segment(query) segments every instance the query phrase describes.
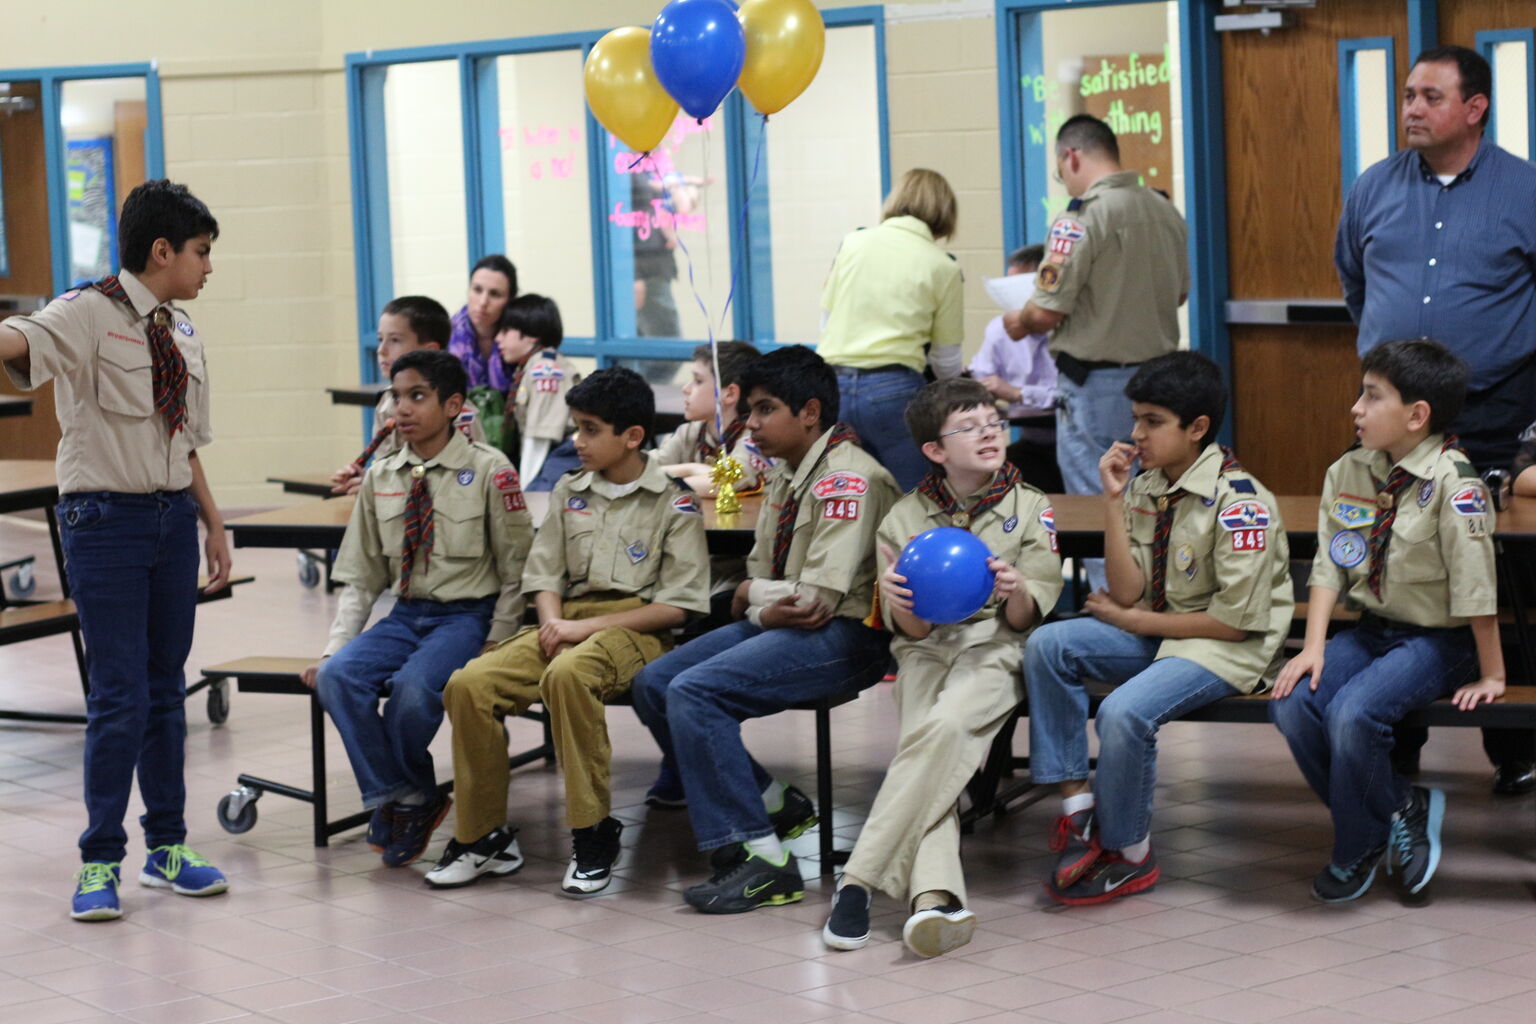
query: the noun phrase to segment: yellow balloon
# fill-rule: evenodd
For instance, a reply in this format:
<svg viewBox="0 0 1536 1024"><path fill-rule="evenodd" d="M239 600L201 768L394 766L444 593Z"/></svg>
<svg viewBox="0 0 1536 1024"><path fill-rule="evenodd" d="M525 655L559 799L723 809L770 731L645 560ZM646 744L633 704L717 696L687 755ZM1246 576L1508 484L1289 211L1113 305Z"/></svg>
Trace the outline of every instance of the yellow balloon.
<svg viewBox="0 0 1536 1024"><path fill-rule="evenodd" d="M670 129L679 111L678 104L669 96L655 76L649 56L650 29L630 26L616 29L606 34L592 47L584 66L584 90L589 107L600 122L635 152L646 152L658 145Z"/></svg>
<svg viewBox="0 0 1536 1024"><path fill-rule="evenodd" d="M822 60L825 42L825 29L820 13L810 0L744 0L737 14L745 33L745 61L737 84L743 94L761 114L769 115L779 112L802 93L815 78Z"/></svg>

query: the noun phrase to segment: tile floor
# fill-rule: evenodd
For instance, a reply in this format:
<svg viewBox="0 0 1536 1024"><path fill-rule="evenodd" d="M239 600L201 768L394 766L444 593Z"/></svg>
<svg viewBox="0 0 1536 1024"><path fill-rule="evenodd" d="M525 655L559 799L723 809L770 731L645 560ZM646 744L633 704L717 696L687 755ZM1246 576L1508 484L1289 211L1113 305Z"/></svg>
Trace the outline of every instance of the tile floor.
<svg viewBox="0 0 1536 1024"><path fill-rule="evenodd" d="M106 1019L176 1024L244 1018L301 1024L370 1021L774 1022L1142 1022L1530 1021L1536 1005L1536 799L1493 800L1475 731L1440 730L1425 752L1426 779L1448 788L1447 850L1430 905L1407 909L1382 890L1341 909L1312 904L1306 883L1325 855L1330 830L1275 733L1265 727L1176 724L1163 731L1155 840L1165 879L1155 890L1104 907L1062 910L1041 893L1050 802L981 825L964 847L979 929L973 944L946 958L922 962L902 952L899 908L881 898L871 945L853 954L825 950L819 936L829 892L812 876L803 903L731 918L702 917L681 904L679 890L706 875L682 814L647 810L640 801L656 764L653 745L627 708L612 712L617 813L627 824L617 880L605 896L576 903L555 892L569 849L555 772L532 766L515 775L510 806L528 862L519 875L441 894L419 880L427 865L388 871L354 831L321 850L310 845L307 807L269 794L253 831L236 837L219 830L213 808L241 771L307 783L307 712L294 698L235 695L228 724L210 727L199 695L190 701L187 764L191 842L231 875L232 892L203 902L125 884L123 921L80 925L65 916L82 814L77 796L83 735L77 726L0 725L0 1020L27 1024ZM240 550L236 568L259 576L231 600L204 606L190 667L255 653L302 655L323 645L334 601L297 583L292 552ZM895 716L888 685L835 712L839 841L851 844L893 749ZM75 710L81 704L67 638L0 647L0 704L37 709ZM813 782L813 734L803 714L748 725L750 744L767 765L808 789ZM46 550L46 535L34 522L0 519L0 551ZM331 788L342 812L358 804L333 733ZM807 875L816 873L814 833L794 843ZM144 852L135 836L126 866L131 879ZM512 724L514 742L533 742L534 726ZM434 746L447 769L447 729ZM45 566L39 593L57 587Z"/></svg>

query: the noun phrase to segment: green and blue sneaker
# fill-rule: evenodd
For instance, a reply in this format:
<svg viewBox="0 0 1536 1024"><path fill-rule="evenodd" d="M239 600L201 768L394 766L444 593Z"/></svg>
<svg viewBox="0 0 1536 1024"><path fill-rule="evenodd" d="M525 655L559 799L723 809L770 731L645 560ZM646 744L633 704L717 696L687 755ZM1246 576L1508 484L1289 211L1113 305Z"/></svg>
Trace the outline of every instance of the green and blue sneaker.
<svg viewBox="0 0 1536 1024"><path fill-rule="evenodd" d="M99 921L119 919L122 915L118 894L120 879L120 862L89 861L82 864L76 875L76 886L72 901L71 918L82 921Z"/></svg>
<svg viewBox="0 0 1536 1024"><path fill-rule="evenodd" d="M139 878L142 885L158 888L170 888L178 894L193 896L208 896L225 892L229 888L227 878L203 857L184 844L173 844L156 847L150 850L146 864Z"/></svg>
<svg viewBox="0 0 1536 1024"><path fill-rule="evenodd" d="M708 882L692 886L685 891L685 901L701 913L730 914L747 912L763 906L779 906L798 901L804 897L804 887L796 859L792 853L785 851L785 862L781 865L773 864L741 844L735 844L730 848L735 852L728 863L717 865L717 872Z"/></svg>

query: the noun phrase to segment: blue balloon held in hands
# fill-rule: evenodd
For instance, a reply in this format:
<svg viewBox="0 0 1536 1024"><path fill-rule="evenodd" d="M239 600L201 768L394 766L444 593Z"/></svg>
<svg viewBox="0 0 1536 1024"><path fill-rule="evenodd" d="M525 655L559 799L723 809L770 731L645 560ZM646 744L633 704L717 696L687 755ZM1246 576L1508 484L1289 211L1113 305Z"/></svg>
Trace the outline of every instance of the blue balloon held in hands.
<svg viewBox="0 0 1536 1024"><path fill-rule="evenodd" d="M936 624L956 623L967 619L986 604L994 589L994 574L987 564L991 554L985 543L968 531L955 527L938 527L917 535L904 548L896 564L896 571L907 578L907 588L913 592L913 615Z"/></svg>
<svg viewBox="0 0 1536 1024"><path fill-rule="evenodd" d="M726 0L673 0L662 9L651 28L650 47L651 63L657 78L670 96L691 116L701 120L713 113L737 82L745 60L745 36L734 6Z"/></svg>

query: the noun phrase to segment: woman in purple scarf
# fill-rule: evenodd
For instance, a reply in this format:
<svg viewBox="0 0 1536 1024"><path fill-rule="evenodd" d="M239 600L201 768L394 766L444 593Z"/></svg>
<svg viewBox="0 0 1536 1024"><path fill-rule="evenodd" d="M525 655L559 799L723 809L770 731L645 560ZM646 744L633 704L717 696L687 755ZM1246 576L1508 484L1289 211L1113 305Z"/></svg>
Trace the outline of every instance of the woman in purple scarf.
<svg viewBox="0 0 1536 1024"><path fill-rule="evenodd" d="M509 380L495 344L495 337L500 319L508 301L517 295L517 275L513 263L504 255L492 254L479 259L472 271L466 305L453 315L449 351L460 359L466 370L471 387L487 385L503 392L508 390Z"/></svg>

